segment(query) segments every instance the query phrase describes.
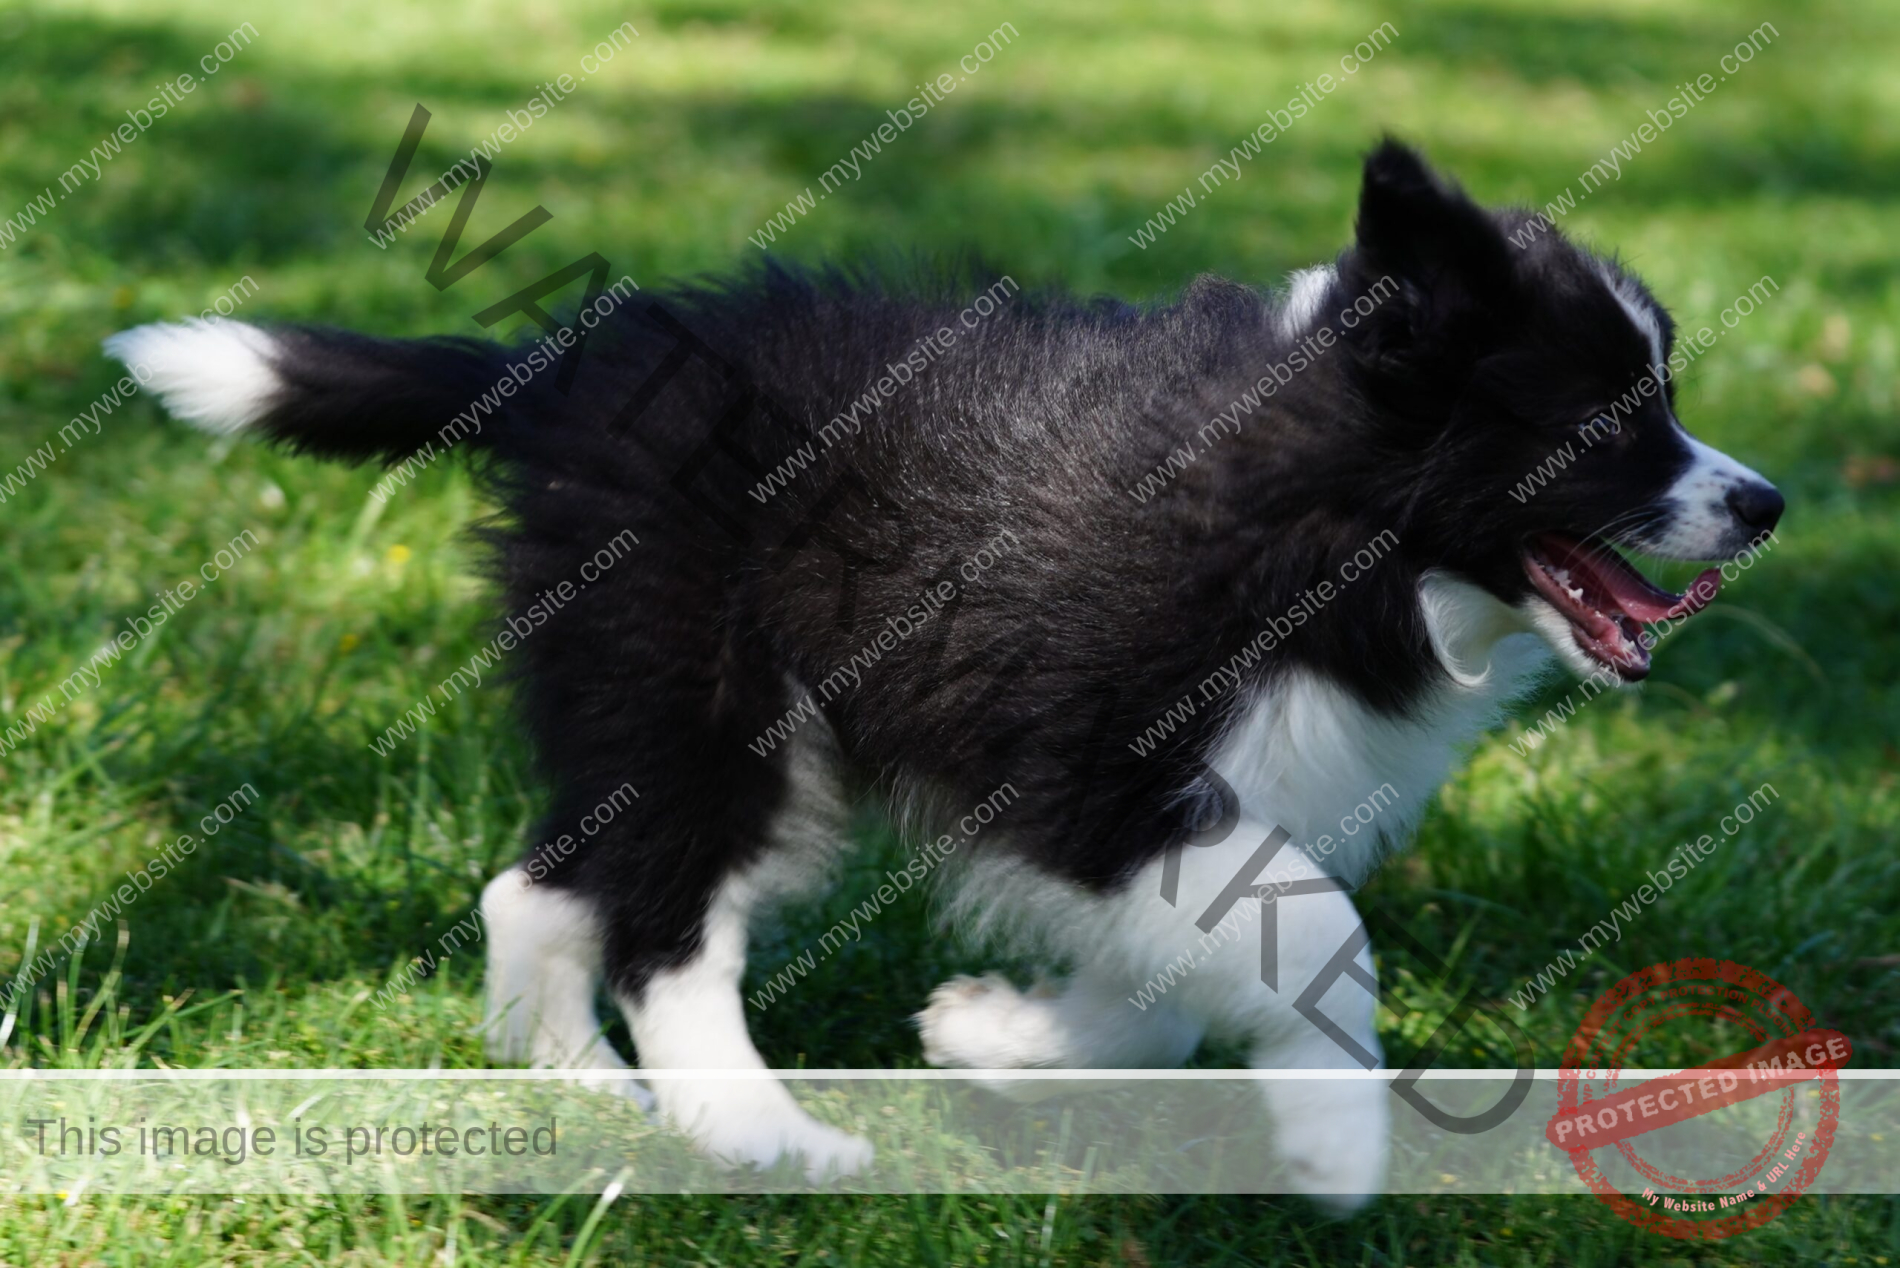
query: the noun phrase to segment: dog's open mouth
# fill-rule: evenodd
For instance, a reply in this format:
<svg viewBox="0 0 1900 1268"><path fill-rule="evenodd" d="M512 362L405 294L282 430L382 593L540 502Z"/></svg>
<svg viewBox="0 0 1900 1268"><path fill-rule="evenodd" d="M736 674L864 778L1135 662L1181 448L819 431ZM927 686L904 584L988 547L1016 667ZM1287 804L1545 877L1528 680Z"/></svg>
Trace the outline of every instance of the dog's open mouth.
<svg viewBox="0 0 1900 1268"><path fill-rule="evenodd" d="M1587 542L1559 533L1543 533L1529 539L1523 546L1523 566L1534 587L1569 621L1574 639L1584 653L1626 681L1639 681L1650 671L1650 653L1641 640L1643 625L1690 615L1706 606L1715 596L1722 580L1718 569L1705 570L1682 595L1665 591L1640 574L1609 542L1598 539Z"/></svg>

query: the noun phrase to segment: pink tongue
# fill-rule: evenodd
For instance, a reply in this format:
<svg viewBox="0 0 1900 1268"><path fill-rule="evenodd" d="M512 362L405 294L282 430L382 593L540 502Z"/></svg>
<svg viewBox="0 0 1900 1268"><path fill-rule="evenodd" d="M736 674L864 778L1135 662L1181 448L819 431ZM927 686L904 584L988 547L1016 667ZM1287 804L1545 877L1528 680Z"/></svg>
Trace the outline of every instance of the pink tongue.
<svg viewBox="0 0 1900 1268"><path fill-rule="evenodd" d="M1540 536L1538 544L1552 563L1569 570L1572 577L1586 580L1589 587L1611 598L1623 612L1644 624L1692 614L1706 606L1716 595L1722 580L1719 569L1712 568L1702 572L1681 596L1660 589L1622 560L1621 556L1607 546L1592 548L1567 537L1551 534Z"/></svg>

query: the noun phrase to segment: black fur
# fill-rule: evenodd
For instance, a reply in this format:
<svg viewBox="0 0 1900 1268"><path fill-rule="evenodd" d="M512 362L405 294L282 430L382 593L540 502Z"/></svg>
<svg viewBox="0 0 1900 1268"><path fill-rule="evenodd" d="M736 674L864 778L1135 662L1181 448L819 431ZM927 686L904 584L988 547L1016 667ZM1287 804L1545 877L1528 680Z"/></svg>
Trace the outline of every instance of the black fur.
<svg viewBox="0 0 1900 1268"><path fill-rule="evenodd" d="M635 296L594 333L569 395L544 371L475 437L507 509L494 540L510 612L523 612L625 528L639 536L638 551L578 594L517 650L525 714L554 794L540 849L629 779L641 798L557 866L553 880L601 903L609 978L624 992L688 953L717 882L756 856L787 793L785 744L761 756L751 743L943 578L955 583L958 599L887 653L825 709L842 751L870 788L969 807L1007 780L1021 794L985 841L1086 886L1112 886L1193 828L1201 802L1192 794L1225 715L1204 708L1152 756L1136 756L1129 742L1362 546L1390 529L1399 547L1250 671L1250 685L1297 666L1315 670L1392 714L1415 709L1437 680L1415 593L1426 569L1451 570L1514 602L1529 592L1517 548L1528 533L1556 529L1585 536L1619 516L1640 518L1682 467L1665 403L1656 398L1529 504L1506 491L1643 374L1651 356L1590 258L1550 230L1522 251L1505 240L1527 217L1483 211L1391 142L1368 158L1355 239L1308 328L1287 336L1268 293L1209 277L1165 307L1018 294L971 330L957 316L994 278L900 290L855 273L763 266L736 280ZM264 426L269 435L320 455L393 460L418 451L520 354L464 341L399 343L307 330L290 337L279 364L291 388ZM959 337L857 433L826 449L812 439L891 365L944 325ZM1305 368L1145 503L1128 492L1278 365L1301 358ZM746 492L804 444L814 459L763 504ZM972 585L957 570L999 537L1014 544ZM1337 316L1390 278L1391 295L1351 330ZM1321 327L1334 346L1312 355Z"/></svg>

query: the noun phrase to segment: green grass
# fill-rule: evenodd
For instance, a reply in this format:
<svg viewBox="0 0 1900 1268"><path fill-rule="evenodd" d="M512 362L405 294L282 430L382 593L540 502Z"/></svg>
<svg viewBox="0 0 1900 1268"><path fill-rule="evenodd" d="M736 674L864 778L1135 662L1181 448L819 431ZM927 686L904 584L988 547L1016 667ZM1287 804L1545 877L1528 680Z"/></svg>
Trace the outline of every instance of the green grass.
<svg viewBox="0 0 1900 1268"><path fill-rule="evenodd" d="M1023 281L1162 297L1204 270L1264 283L1337 251L1348 231L1358 155L1386 127L1422 144L1484 200L1544 203L1763 20L1715 0L1591 5L1527 0L1297 6L762 4L389 5L355 0L278 8L80 0L0 8L0 218L13 216L155 92L248 18L259 38L0 255L0 479L114 381L97 340L131 323L196 313L248 275L244 315L330 322L393 333L476 332L471 312L593 250L641 282L730 265L756 251L745 239L913 93L1007 20L1021 36L775 246L791 257L974 247ZM482 881L517 850L540 797L501 688L470 692L386 761L366 744L483 641L488 607L464 527L484 511L466 476L443 463L382 506L367 498L373 477L189 435L137 399L0 504L0 729L15 724L134 614L248 530L261 545L0 762L0 975L12 979L34 926L43 946L243 783L259 800L124 913L123 977L108 986L109 947L42 979L5 1063L108 1064L140 1035L139 1059L191 1066L481 1066L473 967L457 961L385 1012L365 1001L471 907ZM1451 782L1416 843L1366 894L1454 964L1446 983L1388 948L1381 973L1419 1014L1382 1020L1389 1054L1402 1061L1467 985L1500 1004L1656 866L1765 781L1780 799L1614 943L1521 1017L1541 1064L1553 1064L1591 997L1627 970L1686 954L1731 957L1778 977L1880 1065L1900 1046L1900 685L1896 238L1899 13L1881 0L1779 5L1779 38L1580 206L1565 227L1628 257L1692 330L1766 273L1780 291L1697 363L1680 401L1689 426L1778 480L1792 505L1777 550L1664 648L1643 693L1595 701L1525 759L1505 728ZM1591 1200L1389 1198L1338 1224L1269 1198L628 1197L590 1227L584 1199L17 1199L0 1208L0 1263L603 1262L918 1264L1900 1262L1900 1212L1889 1198L1808 1199L1769 1228L1714 1248L1640 1235ZM944 976L995 962L931 933L917 904L837 955L756 1027L774 1065L917 1065L909 1015ZM464 282L438 293L421 276L450 213L439 208L385 251L366 241L361 222L415 102L434 112L406 197L629 17L642 36L499 155L464 248L540 203L553 222ZM1146 251L1127 237L1263 118L1387 19L1398 40ZM876 825L840 893L757 944L750 990L866 894L897 848Z"/></svg>

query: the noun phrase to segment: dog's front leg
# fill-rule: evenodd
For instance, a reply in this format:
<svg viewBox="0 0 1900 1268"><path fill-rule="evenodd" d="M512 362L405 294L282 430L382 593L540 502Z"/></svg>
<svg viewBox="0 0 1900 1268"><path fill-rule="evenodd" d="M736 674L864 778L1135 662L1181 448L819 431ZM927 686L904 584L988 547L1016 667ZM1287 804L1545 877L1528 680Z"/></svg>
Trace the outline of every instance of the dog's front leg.
<svg viewBox="0 0 1900 1268"><path fill-rule="evenodd" d="M1261 1088L1275 1128L1274 1148L1298 1190L1341 1213L1356 1209L1382 1188L1387 1165L1390 1116L1388 1081L1379 1076L1383 1054L1374 1026L1377 992L1370 947L1360 918L1344 891L1286 897L1276 923L1281 946L1279 990L1261 994L1249 1064L1257 1070L1339 1071L1339 1076L1264 1080Z"/></svg>
<svg viewBox="0 0 1900 1268"><path fill-rule="evenodd" d="M1338 1077L1264 1079L1260 1087L1274 1126L1274 1153L1288 1165L1292 1187L1339 1211L1354 1209L1382 1188L1388 1152L1389 1083L1377 1075L1382 1054L1374 1023L1378 992L1365 928L1345 889L1278 830L1244 818L1228 838L1210 847L1188 849L1147 869L1126 894L1113 923L1131 964L1145 961L1152 976L1143 992L1164 996L1167 1003L1203 1020L1211 1031L1248 1037L1250 1066L1261 1071L1338 1071Z"/></svg>

